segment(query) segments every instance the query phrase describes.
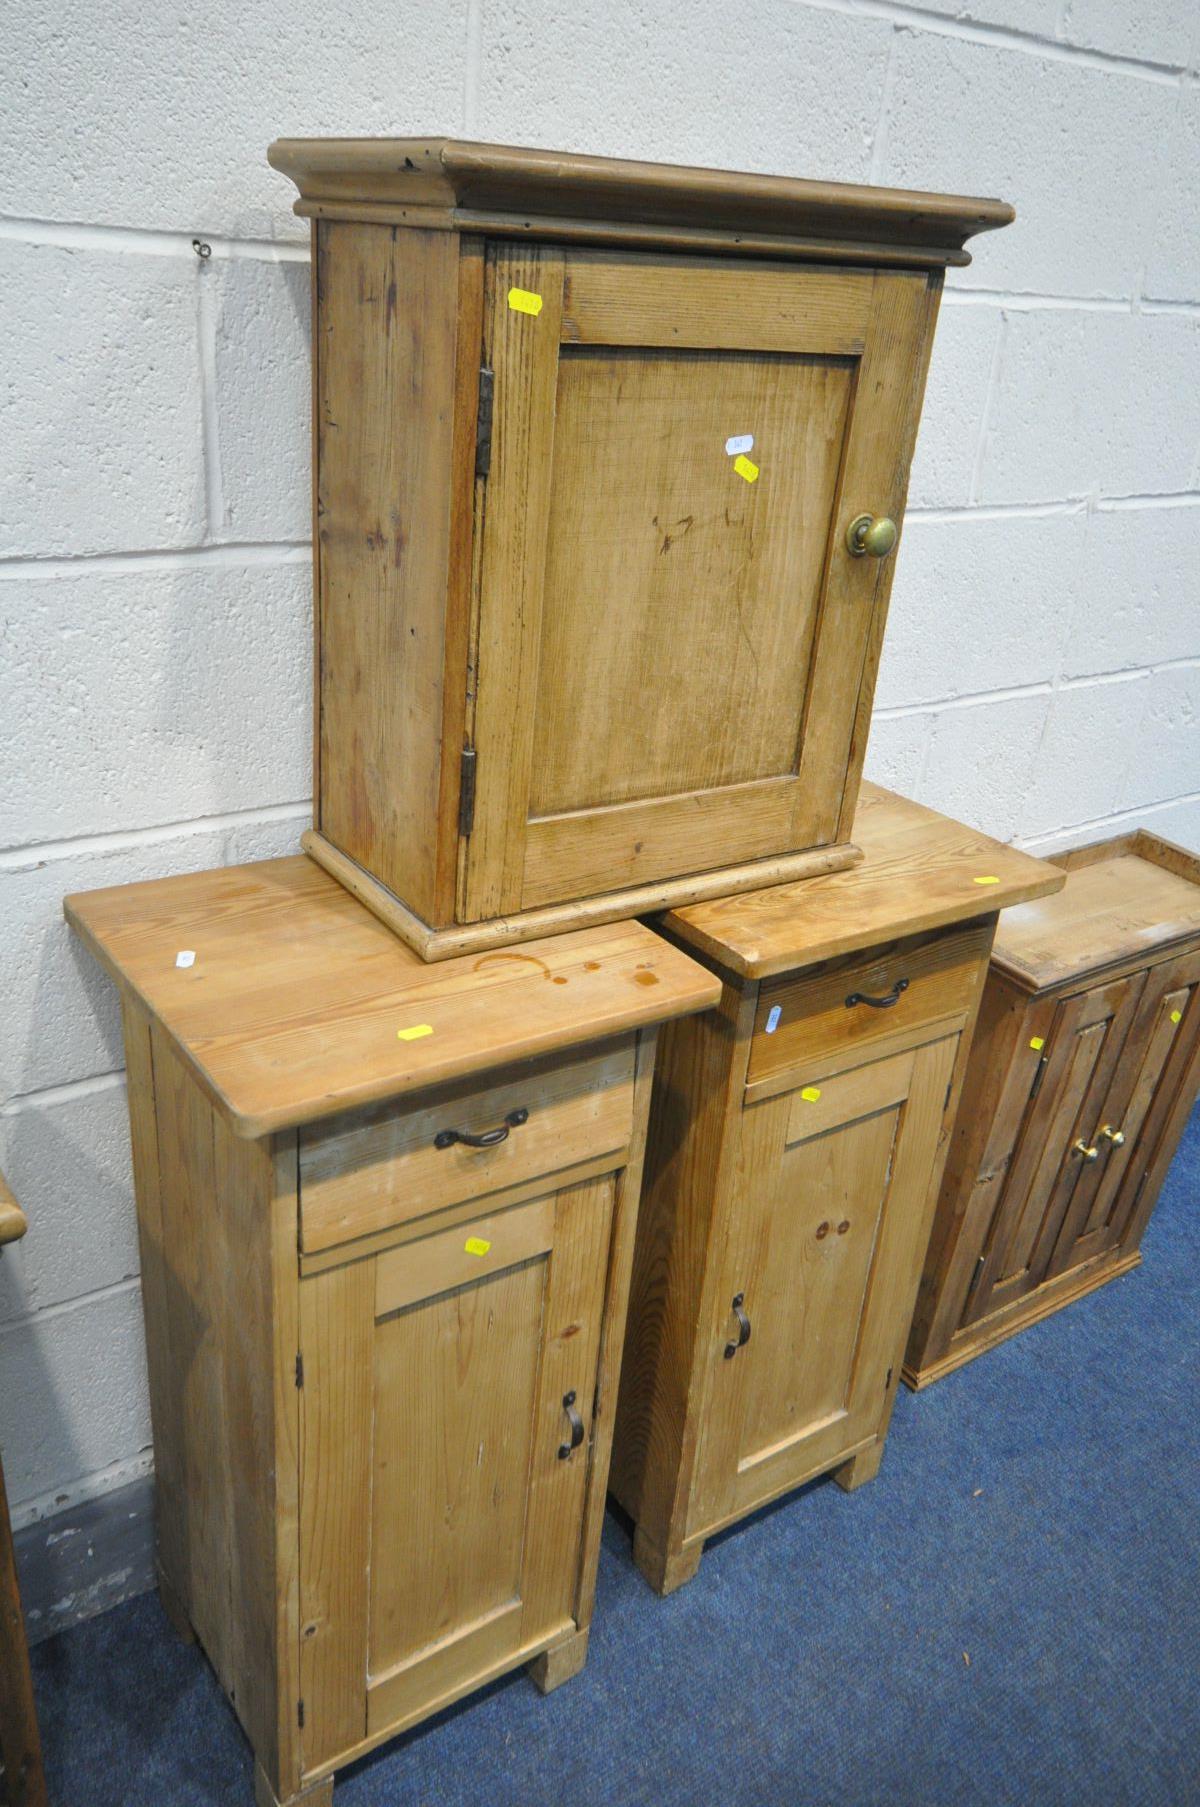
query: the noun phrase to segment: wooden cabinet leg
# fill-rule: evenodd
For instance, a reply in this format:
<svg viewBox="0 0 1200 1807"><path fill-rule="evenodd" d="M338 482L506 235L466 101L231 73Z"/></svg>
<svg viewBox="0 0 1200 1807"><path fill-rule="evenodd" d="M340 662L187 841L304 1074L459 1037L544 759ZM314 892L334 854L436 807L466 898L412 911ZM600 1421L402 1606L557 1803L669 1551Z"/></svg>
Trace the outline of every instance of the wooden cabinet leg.
<svg viewBox="0 0 1200 1807"><path fill-rule="evenodd" d="M187 1613L177 1593L163 1573L161 1567L157 1567L156 1572L158 1593L161 1605L175 1633L183 1643L188 1644L195 1642L195 1634Z"/></svg>
<svg viewBox="0 0 1200 1807"><path fill-rule="evenodd" d="M541 1655L528 1665L528 1672L543 1695L550 1692L579 1673L584 1666L588 1647L589 1629L585 1627Z"/></svg>
<svg viewBox="0 0 1200 1807"><path fill-rule="evenodd" d="M639 1527L634 1534L633 1551L634 1562L649 1584L661 1596L665 1596L691 1580L697 1571L703 1551L703 1540L685 1549L664 1553L644 1536Z"/></svg>
<svg viewBox="0 0 1200 1807"><path fill-rule="evenodd" d="M877 1475L881 1465L885 1440L881 1437L851 1460L832 1471L833 1478L842 1489L849 1492L874 1479Z"/></svg>
<svg viewBox="0 0 1200 1807"><path fill-rule="evenodd" d="M0 1799L10 1800L16 1807L46 1807L47 1797L24 1622L22 1614L3 1471L0 1466L0 1758L4 1764L5 1783L0 1784Z"/></svg>
<svg viewBox="0 0 1200 1807"><path fill-rule="evenodd" d="M331 1776L281 1800L260 1765L256 1761L254 1771L255 1807L332 1807L334 1782Z"/></svg>

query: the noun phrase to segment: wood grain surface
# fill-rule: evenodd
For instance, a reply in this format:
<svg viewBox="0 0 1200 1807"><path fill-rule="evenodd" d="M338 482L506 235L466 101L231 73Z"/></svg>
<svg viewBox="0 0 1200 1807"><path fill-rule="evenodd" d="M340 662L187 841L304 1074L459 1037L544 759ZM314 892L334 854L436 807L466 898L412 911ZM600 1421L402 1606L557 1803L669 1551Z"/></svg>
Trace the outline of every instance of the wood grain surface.
<svg viewBox="0 0 1200 1807"><path fill-rule="evenodd" d="M430 965L423 962L311 860L295 857L76 895L66 900L67 918L108 971L144 1003L240 1135L256 1136L500 1066L705 1008L720 995L714 976L636 921L600 927ZM196 954L190 968L175 965L180 950Z"/></svg>
<svg viewBox="0 0 1200 1807"><path fill-rule="evenodd" d="M1013 849L964 824L868 782L863 784L852 834L865 855L859 865L843 872L674 910L660 920L672 935L706 952L729 971L754 978L781 973L909 934L965 920L1062 889L1066 876L1057 866Z"/></svg>

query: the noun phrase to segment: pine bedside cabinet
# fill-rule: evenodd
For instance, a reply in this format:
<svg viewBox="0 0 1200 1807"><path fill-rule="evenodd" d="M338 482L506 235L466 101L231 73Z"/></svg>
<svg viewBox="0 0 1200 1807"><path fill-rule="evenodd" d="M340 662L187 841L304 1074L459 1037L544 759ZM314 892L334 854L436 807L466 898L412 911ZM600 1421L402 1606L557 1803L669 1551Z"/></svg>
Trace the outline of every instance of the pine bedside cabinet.
<svg viewBox="0 0 1200 1807"><path fill-rule="evenodd" d="M694 1575L707 1536L826 1470L849 1489L874 1476L879 1465L999 905L1052 891L1064 882L1060 870L868 784L854 825L864 861L852 870L673 912L659 926L706 960L724 981L718 1008L665 1031L655 1085L612 1470L612 1490L635 1522L634 1558L655 1589L665 1593Z"/></svg>
<svg viewBox="0 0 1200 1807"><path fill-rule="evenodd" d="M438 139L277 141L267 154L301 191L295 210L313 220L316 647L315 826L303 845L428 960L845 867L857 858L850 831L935 319L946 266L970 262L965 241L1014 217L1005 203L686 168Z"/></svg>
<svg viewBox="0 0 1200 1807"><path fill-rule="evenodd" d="M1001 918L904 1368L909 1385L925 1386L1024 1327L1139 1264L1141 1239L1200 1084L1200 858L1143 831L1054 856L1067 881L1058 894L1005 912Z"/></svg>
<svg viewBox="0 0 1200 1807"><path fill-rule="evenodd" d="M720 989L708 971L637 923L585 930L511 951L427 966L315 864L300 857L72 896L69 922L121 986L158 1490L161 1595L177 1625L199 1637L253 1745L259 1803L331 1800L335 1769L499 1673L529 1661L543 1689L569 1678L583 1663L592 1606L657 1023L711 1005Z"/></svg>

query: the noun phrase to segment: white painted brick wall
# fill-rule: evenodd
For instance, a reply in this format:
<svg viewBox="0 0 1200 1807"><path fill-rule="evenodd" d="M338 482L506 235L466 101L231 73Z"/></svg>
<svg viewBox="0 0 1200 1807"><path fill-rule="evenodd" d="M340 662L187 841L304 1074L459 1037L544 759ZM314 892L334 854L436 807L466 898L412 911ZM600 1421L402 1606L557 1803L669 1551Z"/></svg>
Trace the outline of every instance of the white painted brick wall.
<svg viewBox="0 0 1200 1807"><path fill-rule="evenodd" d="M0 735L0 1154L32 1218L27 1243L0 1263L0 1436L18 1523L146 1471L149 1445L117 1010L111 988L65 930L63 893L293 850L308 811L308 252L289 186L264 160L270 138L291 133L445 132L607 153L1001 195L1018 205L1018 225L978 241L973 267L953 275L937 341L868 759L873 774L997 833L1048 848L1140 821L1200 846L1200 576L1190 545L1200 522L1200 11L1193 0L750 0L733 10L712 0L398 0L187 10L66 0L57 10L21 8L1 40L0 209L0 299L6 343L0 399L0 631L5 684Z"/></svg>
<svg viewBox="0 0 1200 1807"><path fill-rule="evenodd" d="M88 250L5 241L0 266L0 299L7 349L0 426L5 452L0 500L0 558L196 546L206 533L196 275L180 257L131 256L92 245Z"/></svg>

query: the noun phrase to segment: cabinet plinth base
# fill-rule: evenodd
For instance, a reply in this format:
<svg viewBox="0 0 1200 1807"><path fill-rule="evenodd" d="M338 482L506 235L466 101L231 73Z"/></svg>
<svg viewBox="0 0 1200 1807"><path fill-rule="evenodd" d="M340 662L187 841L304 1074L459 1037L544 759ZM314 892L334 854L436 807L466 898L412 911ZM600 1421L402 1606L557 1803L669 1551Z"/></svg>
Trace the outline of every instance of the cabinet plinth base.
<svg viewBox="0 0 1200 1807"><path fill-rule="evenodd" d="M630 888L471 923L433 929L378 880L325 839L319 831L311 830L301 836L302 849L426 961L434 962L721 897L849 869L863 858L853 842L778 856L746 864Z"/></svg>
<svg viewBox="0 0 1200 1807"><path fill-rule="evenodd" d="M884 1451L884 1441L882 1437L842 1466L832 1470L832 1477L844 1491L851 1492L876 1478L881 1465Z"/></svg>
<svg viewBox="0 0 1200 1807"><path fill-rule="evenodd" d="M965 1337L943 1357L919 1368L902 1367L901 1377L910 1391L920 1391L1028 1327L1138 1267L1143 1259L1139 1250L1133 1250L1105 1263L1100 1267L1064 1277L1069 1284L1046 1287L1044 1294L1035 1293L1015 1311L996 1322L982 1320L970 1337Z"/></svg>
<svg viewBox="0 0 1200 1807"><path fill-rule="evenodd" d="M157 1590L163 1610L178 1638L185 1644L195 1643L195 1633L186 1610L174 1588L160 1567L156 1567Z"/></svg>
<svg viewBox="0 0 1200 1807"><path fill-rule="evenodd" d="M589 1629L585 1627L541 1655L528 1665L528 1673L542 1694L549 1693L578 1674L584 1666L588 1650Z"/></svg>
<svg viewBox="0 0 1200 1807"><path fill-rule="evenodd" d="M254 1771L255 1807L332 1807L334 1782L332 1777L327 1778L282 1799L278 1796L260 1765L256 1761Z"/></svg>
<svg viewBox="0 0 1200 1807"><path fill-rule="evenodd" d="M704 1547L702 1539L688 1548L665 1553L655 1545L637 1528L634 1535L633 1556L635 1564L653 1590L661 1596L671 1593L692 1579L698 1570Z"/></svg>

